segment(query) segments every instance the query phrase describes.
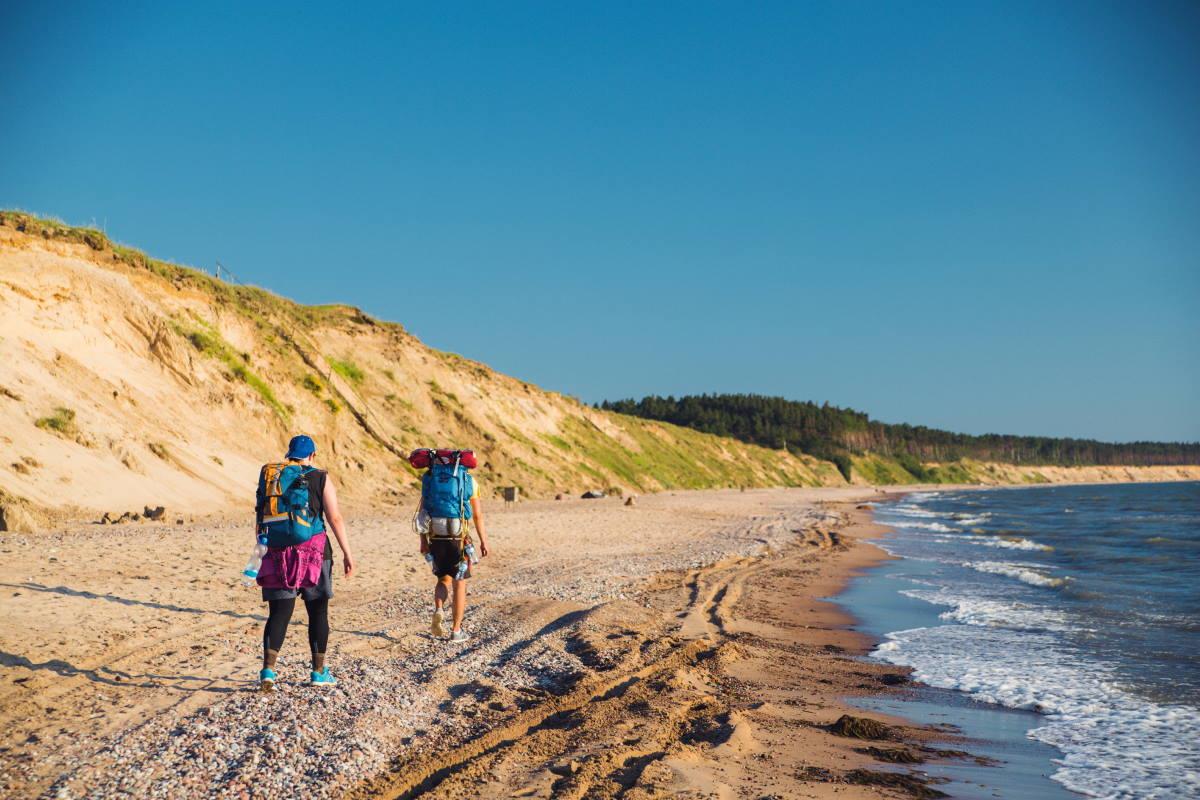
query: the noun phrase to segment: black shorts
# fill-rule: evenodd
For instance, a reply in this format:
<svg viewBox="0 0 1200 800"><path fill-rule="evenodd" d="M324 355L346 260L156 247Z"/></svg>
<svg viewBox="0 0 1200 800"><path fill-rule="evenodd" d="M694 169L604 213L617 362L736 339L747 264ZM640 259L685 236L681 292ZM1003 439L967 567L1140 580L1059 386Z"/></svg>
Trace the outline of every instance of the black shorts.
<svg viewBox="0 0 1200 800"><path fill-rule="evenodd" d="M315 586L298 589L274 588L262 588L262 601L294 599L299 596L308 602L333 598L332 560L323 560L320 577Z"/></svg>
<svg viewBox="0 0 1200 800"><path fill-rule="evenodd" d="M465 558L461 538L453 539L431 539L429 543L430 552L433 557L433 570L436 577L456 576L460 562ZM472 577L469 565L463 579Z"/></svg>

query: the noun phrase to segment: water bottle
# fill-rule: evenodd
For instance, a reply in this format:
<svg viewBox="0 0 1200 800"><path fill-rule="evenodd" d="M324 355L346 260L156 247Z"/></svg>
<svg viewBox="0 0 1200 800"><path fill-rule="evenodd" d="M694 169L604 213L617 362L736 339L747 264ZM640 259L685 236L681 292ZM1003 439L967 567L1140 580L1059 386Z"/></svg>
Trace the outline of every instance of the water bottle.
<svg viewBox="0 0 1200 800"><path fill-rule="evenodd" d="M468 564L474 563L477 564L478 560L476 557L476 551L473 543L468 543L464 550L465 556Z"/></svg>
<svg viewBox="0 0 1200 800"><path fill-rule="evenodd" d="M427 552L423 555L426 562L430 567L432 571L436 572L436 569L434 565L434 558L431 553Z"/></svg>
<svg viewBox="0 0 1200 800"><path fill-rule="evenodd" d="M464 578L472 562L475 561L475 550L473 544L467 544L464 550L464 558L459 562L455 578L460 580Z"/></svg>
<svg viewBox="0 0 1200 800"><path fill-rule="evenodd" d="M267 538L264 534L257 538L255 547L249 560L242 574L242 582L247 587L255 585L263 558L267 551Z"/></svg>

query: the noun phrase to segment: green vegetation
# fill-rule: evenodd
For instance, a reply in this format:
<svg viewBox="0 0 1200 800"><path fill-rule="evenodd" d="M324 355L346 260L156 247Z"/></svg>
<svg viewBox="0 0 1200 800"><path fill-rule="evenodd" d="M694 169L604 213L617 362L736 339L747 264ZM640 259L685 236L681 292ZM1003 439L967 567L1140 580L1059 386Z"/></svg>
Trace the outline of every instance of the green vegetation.
<svg viewBox="0 0 1200 800"><path fill-rule="evenodd" d="M324 387L318 378L310 374L305 374L300 382L302 387L318 397L322 394Z"/></svg>
<svg viewBox="0 0 1200 800"><path fill-rule="evenodd" d="M700 433L684 428L669 431L665 436L661 428L633 418L624 420L623 430L636 442L636 449L626 447L585 419L570 417L563 419L560 439L575 452L586 458L586 462L572 465L598 479L605 477L597 467L639 490L647 491L658 485L677 488L708 488L716 486L728 487L762 482L762 478L748 479L748 469L752 469L770 484L793 486L819 482L803 474L798 475L775 453L767 450L749 449L736 459L723 452L719 443Z"/></svg>
<svg viewBox="0 0 1200 800"><path fill-rule="evenodd" d="M850 456L853 472L869 483L878 485L915 483L919 480L893 459L870 454L863 456Z"/></svg>
<svg viewBox="0 0 1200 800"><path fill-rule="evenodd" d="M60 220L49 218L41 218L20 211L0 211L0 224L30 235L51 239L82 243L87 245L94 250L101 250L109 245L109 241L103 232L93 228L70 226Z"/></svg>
<svg viewBox="0 0 1200 800"><path fill-rule="evenodd" d="M186 338L197 351L224 364L234 378L240 380L256 392L277 414L286 423L290 418L290 413L277 399L269 385L248 368L246 355L238 353L214 330L207 328L188 329L178 322L174 323L176 331Z"/></svg>
<svg viewBox="0 0 1200 800"><path fill-rule="evenodd" d="M970 471L969 462L959 461L946 464L930 465L923 465L927 475L923 480L930 483L945 483L964 484L977 482L976 476Z"/></svg>
<svg viewBox="0 0 1200 800"><path fill-rule="evenodd" d="M1144 442L1117 444L1075 439L988 434L975 436L911 425L882 423L852 409L750 394L644 398L600 403L599 408L649 419L659 420L772 448L782 448L833 462L848 480L853 471L875 483L940 482L972 482L968 468L959 463L965 459L1008 463L1023 466L1060 465L1167 465L1200 464L1200 443L1166 443Z"/></svg>
<svg viewBox="0 0 1200 800"><path fill-rule="evenodd" d="M335 414L339 412L341 407L337 401L333 397L329 397L325 399L325 403L331 412Z"/></svg>
<svg viewBox="0 0 1200 800"><path fill-rule="evenodd" d="M356 386L361 384L365 378L365 373L355 364L351 361L331 358L326 358L332 370Z"/></svg>
<svg viewBox="0 0 1200 800"><path fill-rule="evenodd" d="M31 235L47 239L85 244L101 258L108 258L132 268L156 274L179 289L192 289L202 291L210 296L217 307L235 310L254 323L280 353L283 347L276 334L282 323L289 323L284 330L304 330L327 324L353 324L377 326L397 335L404 335L403 326L375 321L359 309L342 305L304 306L257 287L226 282L205 271L152 258L142 251L113 242L102 232L93 228L70 226L58 220L43 218L21 211L0 210L0 225Z"/></svg>
<svg viewBox="0 0 1200 800"><path fill-rule="evenodd" d="M444 389L434 380L431 379L426 382L429 388L431 394L435 395L435 404L437 404L436 397L439 396L451 401L453 404L461 407L461 403L459 399L455 394Z"/></svg>
<svg viewBox="0 0 1200 800"><path fill-rule="evenodd" d="M64 407L57 407L52 415L35 420L36 427L49 431L68 438L74 438L78 432L75 421L76 414L74 410Z"/></svg>
<svg viewBox="0 0 1200 800"><path fill-rule="evenodd" d="M572 448L570 444L564 439L562 437L543 433L542 438L557 448L566 452L570 452Z"/></svg>

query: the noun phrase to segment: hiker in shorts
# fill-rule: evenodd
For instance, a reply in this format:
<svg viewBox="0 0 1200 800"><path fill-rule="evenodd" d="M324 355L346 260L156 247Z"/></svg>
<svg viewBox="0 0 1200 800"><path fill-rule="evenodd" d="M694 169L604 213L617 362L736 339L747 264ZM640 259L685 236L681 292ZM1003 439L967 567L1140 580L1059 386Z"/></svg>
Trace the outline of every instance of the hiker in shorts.
<svg viewBox="0 0 1200 800"><path fill-rule="evenodd" d="M466 605L467 582L471 577L471 566L477 555L469 534L468 523L472 521L479 538L478 558L489 555L488 540L483 518L478 485L469 470L477 464L473 451L431 450L417 450L410 457L410 462L419 468L428 468L422 478L422 490L418 518L424 518L418 525L421 535L420 550L430 564L437 581L435 588L431 633L438 638L446 638L444 605L452 597L450 641L464 643L470 636L462 627Z"/></svg>
<svg viewBox="0 0 1200 800"><path fill-rule="evenodd" d="M261 542L268 534L276 538L268 544L257 578L263 600L270 605L263 636L263 665L260 674L260 689L272 692L277 678L276 663L298 596L303 599L308 617L308 635L311 657L310 685L330 688L338 683L325 663L329 634L328 604L333 595L333 552L325 527L332 530L340 548L345 577L351 577L356 568L348 543L348 534L339 506L334 482L325 471L313 467L316 445L308 435L291 438L284 462L265 465L260 476L257 498L256 520ZM308 535L307 539L295 545L273 546L278 540L296 539Z"/></svg>

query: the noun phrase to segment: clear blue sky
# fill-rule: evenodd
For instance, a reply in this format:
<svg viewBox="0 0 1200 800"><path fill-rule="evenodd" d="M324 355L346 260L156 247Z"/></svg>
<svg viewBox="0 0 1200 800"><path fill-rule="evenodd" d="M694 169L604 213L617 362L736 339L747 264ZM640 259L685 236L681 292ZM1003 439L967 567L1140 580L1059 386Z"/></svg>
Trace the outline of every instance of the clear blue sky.
<svg viewBox="0 0 1200 800"><path fill-rule="evenodd" d="M243 279L309 303L343 301L404 324L428 343L588 401L653 393L756 392L849 405L881 418L960 430L1083 436L1113 440L1200 438L1200 3L1004 2L1000 3L542 3L281 6L250 12L234 4L8 4L0 28L0 204L106 226L110 236L162 257L209 268L218 258Z"/></svg>

